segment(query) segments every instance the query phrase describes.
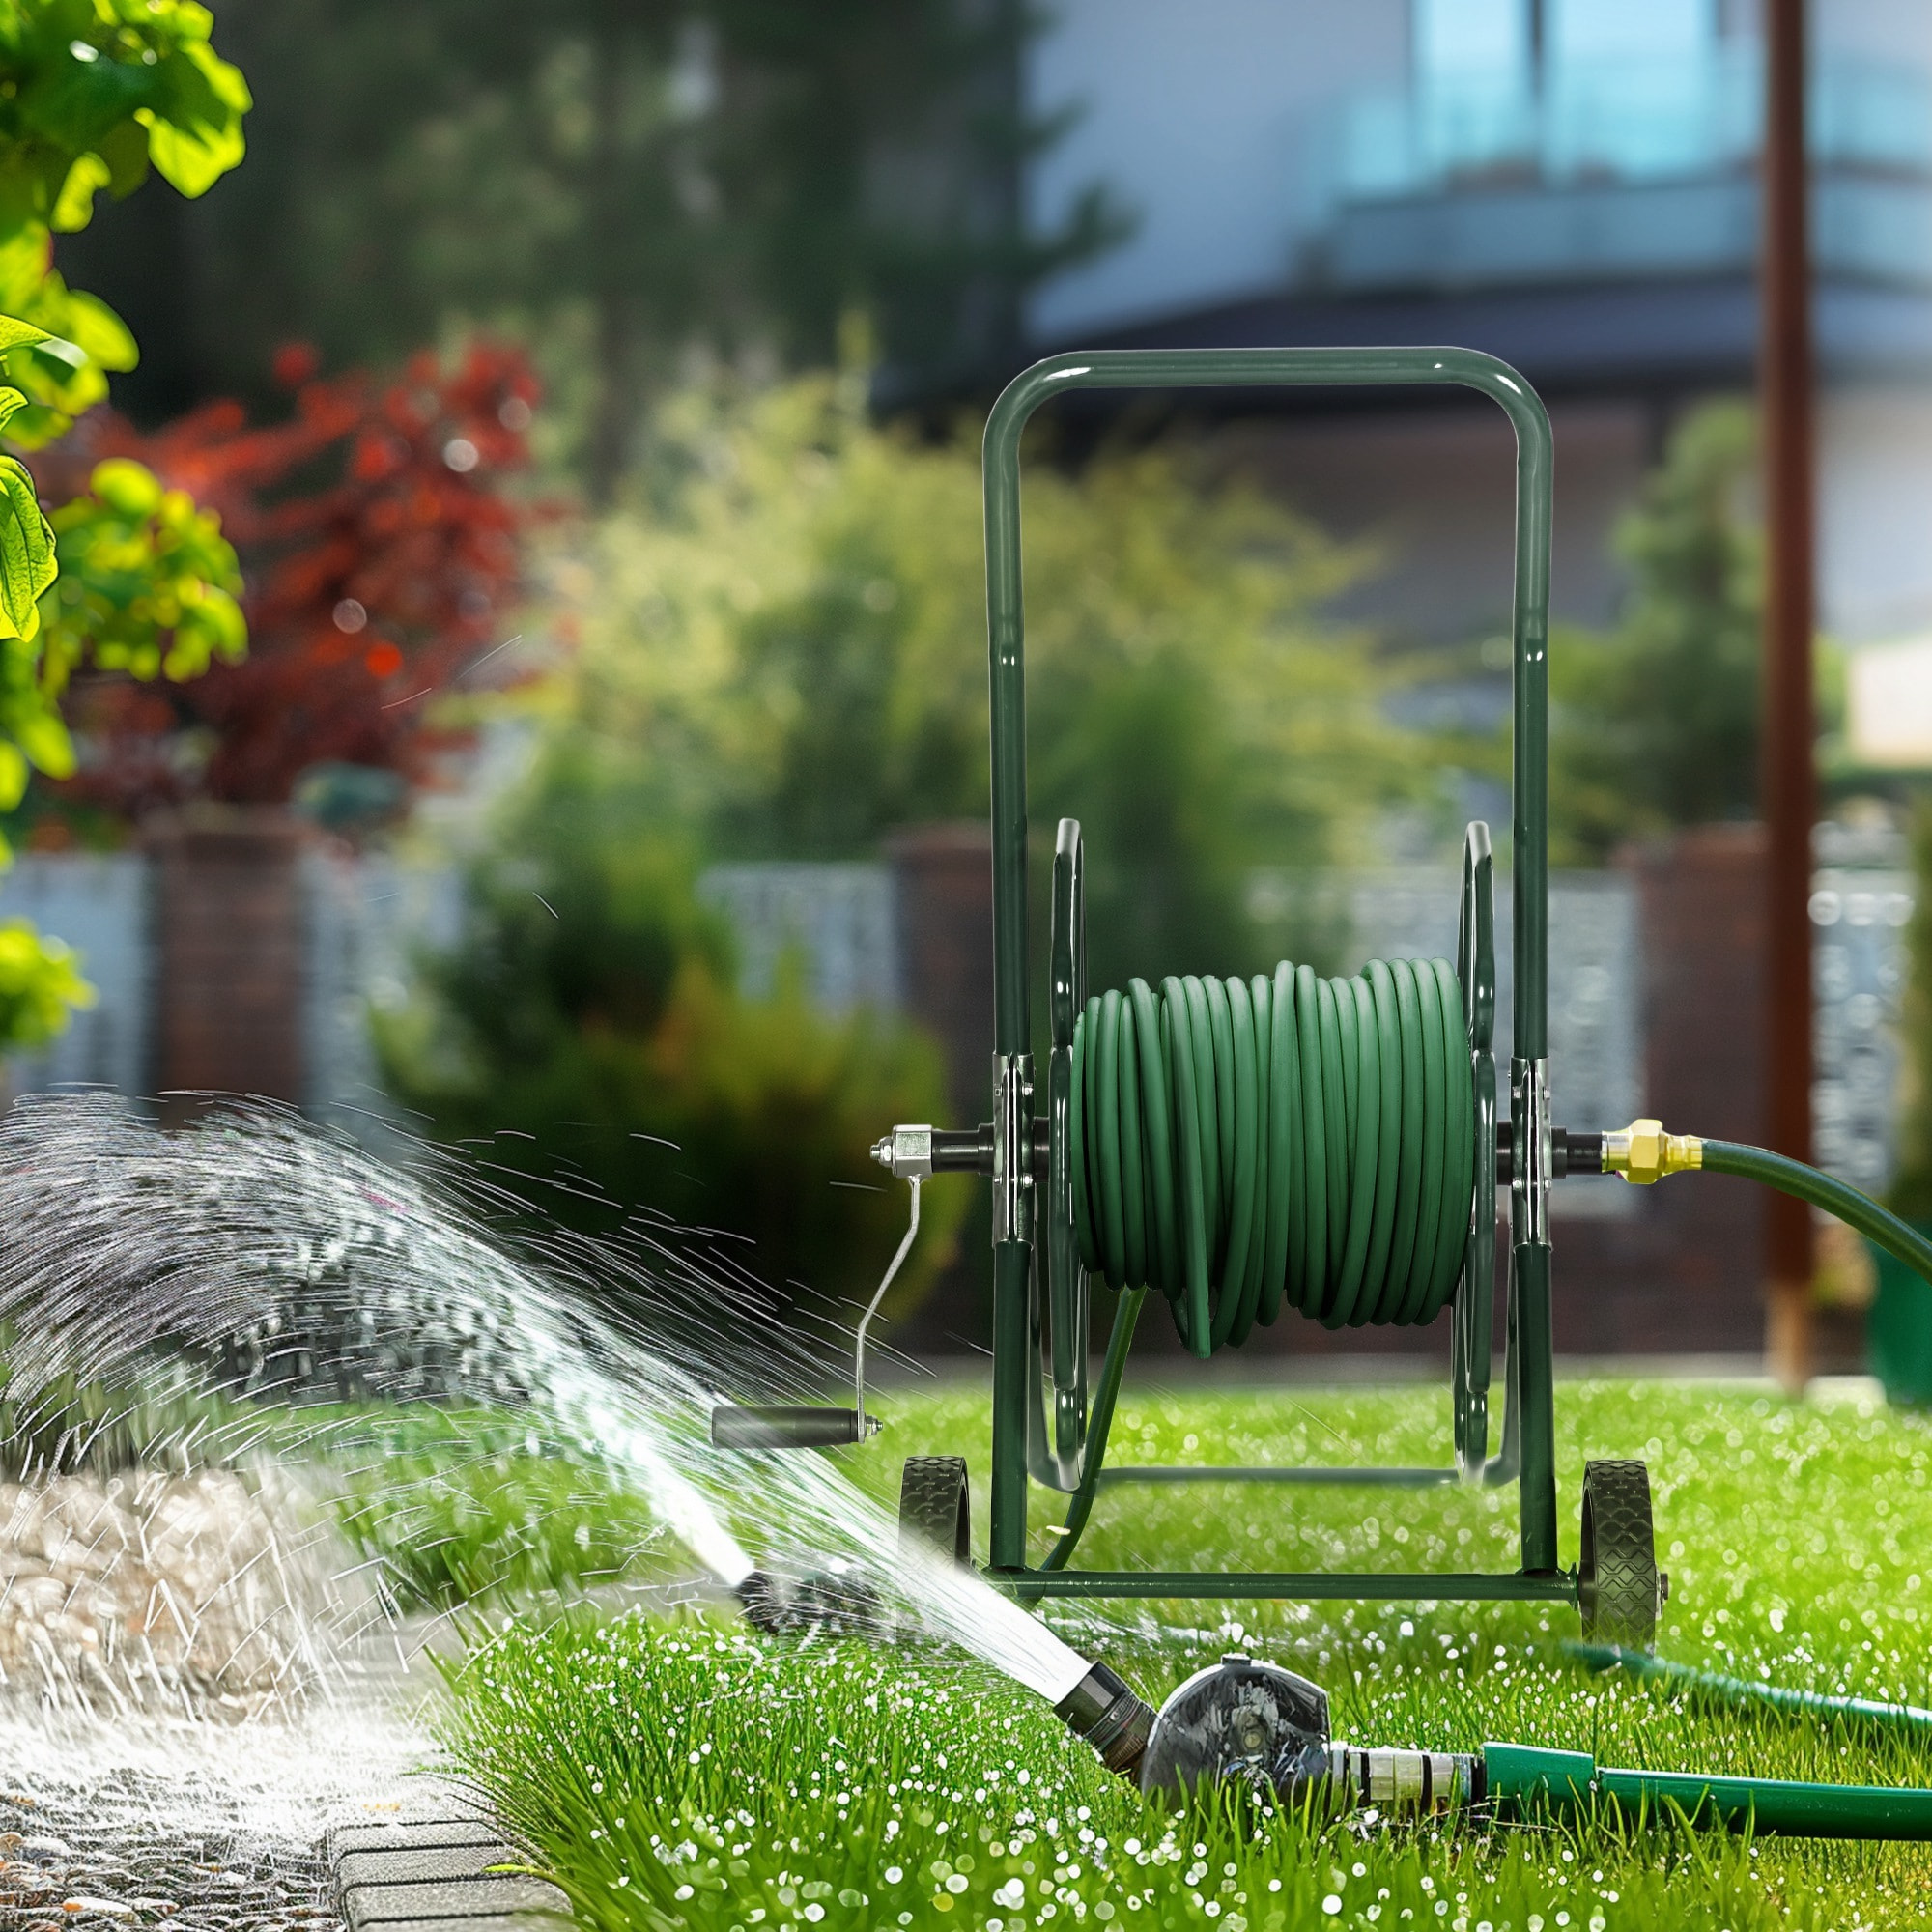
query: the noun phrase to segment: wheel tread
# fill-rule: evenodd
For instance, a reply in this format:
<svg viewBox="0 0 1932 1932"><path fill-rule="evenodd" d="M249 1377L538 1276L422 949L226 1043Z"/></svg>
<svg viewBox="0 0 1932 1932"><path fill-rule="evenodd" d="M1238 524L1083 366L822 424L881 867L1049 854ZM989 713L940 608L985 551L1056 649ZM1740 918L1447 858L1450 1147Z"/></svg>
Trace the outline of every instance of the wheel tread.
<svg viewBox="0 0 1932 1932"><path fill-rule="evenodd" d="M914 1537L963 1566L970 1564L970 1489L965 1457L941 1455L907 1458L903 1466L898 1518L901 1548Z"/></svg>
<svg viewBox="0 0 1932 1932"><path fill-rule="evenodd" d="M1634 1648L1649 1648L1654 1640L1660 1595L1648 1468L1640 1460L1604 1460L1586 1463L1584 1480L1581 1599L1585 1638Z"/></svg>

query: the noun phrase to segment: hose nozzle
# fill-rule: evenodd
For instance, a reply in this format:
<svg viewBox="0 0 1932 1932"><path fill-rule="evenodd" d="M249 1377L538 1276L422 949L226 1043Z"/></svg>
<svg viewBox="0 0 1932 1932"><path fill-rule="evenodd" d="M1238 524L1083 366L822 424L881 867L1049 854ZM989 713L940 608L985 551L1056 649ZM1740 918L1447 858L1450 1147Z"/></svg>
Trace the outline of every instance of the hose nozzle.
<svg viewBox="0 0 1932 1932"><path fill-rule="evenodd" d="M1074 1690L1054 1708L1057 1716L1092 1746L1108 1769L1129 1778L1138 1778L1155 1715L1152 1709L1105 1662L1094 1662Z"/></svg>

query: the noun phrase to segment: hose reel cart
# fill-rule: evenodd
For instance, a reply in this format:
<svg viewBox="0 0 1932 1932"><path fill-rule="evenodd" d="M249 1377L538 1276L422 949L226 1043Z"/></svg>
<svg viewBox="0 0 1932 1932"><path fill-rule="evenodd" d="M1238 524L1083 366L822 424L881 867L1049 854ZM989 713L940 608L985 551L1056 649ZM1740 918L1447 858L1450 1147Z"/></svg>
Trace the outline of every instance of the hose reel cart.
<svg viewBox="0 0 1932 1932"><path fill-rule="evenodd" d="M1548 1194L1555 1166L1547 1056L1547 650L1553 455L1548 415L1525 382L1496 359L1461 349L1110 352L1052 358L1021 374L998 400L985 432L984 476L991 701L995 975L992 1568L1033 1597L1529 1598L1582 1603L1587 1627L1619 1642L1648 1641L1659 1602L1646 1473L1638 1462L1592 1464L1586 1489L1582 1575L1558 1572L1553 1448ZM1498 1099L1494 1059L1493 869L1486 829L1472 825L1464 845L1457 968L1377 961L1354 982L1319 982L1306 967L1248 989L1190 980L1091 1000L1085 983L1079 828L1063 821L1053 865L1049 1049L1042 1082L1031 1056L1019 439L1033 410L1065 388L1446 384L1469 386L1500 404L1517 433L1517 520L1513 611L1514 1046L1508 1098L1509 1145L1533 1151L1509 1170L1511 1238L1501 1453L1489 1455ZM1105 1469L1105 1446L1134 1325L1153 1275L1168 1292L1189 1351L1204 1356L1289 1299L1326 1323L1452 1319L1454 1468ZM1128 1482L1183 1481L1424 1485L1467 1480L1519 1486L1522 1565L1510 1575L1092 1572L1067 1568L1099 1490ZM1025 1563L1028 1481L1067 1493L1065 1533L1036 1570ZM1123 1289L1095 1387L1087 1388L1089 1265ZM916 1515L932 1507L935 1472L914 1467L907 1499ZM1045 1160L1036 1158L1037 1115L1044 1114Z"/></svg>
<svg viewBox="0 0 1932 1932"><path fill-rule="evenodd" d="M1558 1568L1549 1192L1560 1176L1615 1172L1643 1182L1697 1166L1748 1176L1824 1206L1928 1275L1932 1246L1855 1190L1776 1153L1666 1133L1652 1120L1616 1132L1569 1132L1552 1125L1547 1031L1548 613L1552 506L1552 434L1540 399L1497 358L1455 347L1104 352L1050 357L1020 374L997 400L985 430L983 472L990 668L995 1023L992 1122L973 1130L898 1126L873 1151L914 1190L933 1172L977 1171L992 1181L994 1265L990 1577L1023 1597L1530 1600L1576 1605L1588 1638L1634 1647L1649 1644L1668 1583L1656 1565L1648 1474L1639 1460L1586 1463L1578 1569ZM1505 1101L1494 1065L1493 865L1487 827L1472 823L1464 840L1457 961L1373 961L1354 979L1326 980L1286 964L1249 982L1184 977L1093 995L1085 982L1081 832L1062 820L1052 865L1048 1049L1040 1079L1031 1032L1019 440L1033 411L1065 389L1445 384L1472 388L1502 407L1516 434L1512 783L1513 1040ZM1104 1455L1130 1342L1150 1287L1165 1294L1188 1351L1203 1358L1292 1307L1331 1326L1452 1321L1453 1465L1435 1467L1107 1468ZM1082 1570L1068 1567L1099 1493L1122 1484L1517 1485L1520 1567L1504 1573L1248 1573ZM911 1241L909 1234L859 1327L856 1408L720 1408L712 1421L720 1446L767 1450L863 1440L878 1424L864 1411L864 1333ZM901 1489L901 1527L968 1560L965 1459L909 1458ZM1490 1453L1495 1237L1505 1205L1509 1232L1501 1440ZM1067 1497L1059 1540L1037 1567L1027 1564L1027 1503L1033 1481ZM1088 1386L1091 1275L1121 1291L1098 1379Z"/></svg>

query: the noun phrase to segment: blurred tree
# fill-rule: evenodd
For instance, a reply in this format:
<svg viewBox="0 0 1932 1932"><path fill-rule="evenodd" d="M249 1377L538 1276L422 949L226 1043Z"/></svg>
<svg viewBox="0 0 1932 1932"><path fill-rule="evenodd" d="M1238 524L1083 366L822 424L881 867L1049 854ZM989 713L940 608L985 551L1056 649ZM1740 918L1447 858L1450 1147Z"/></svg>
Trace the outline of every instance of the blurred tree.
<svg viewBox="0 0 1932 1932"><path fill-rule="evenodd" d="M390 384L356 374L321 380L308 351L286 350L280 363L296 406L284 422L255 427L236 402L213 402L150 437L99 411L63 448L36 460L51 482L68 463L99 460L91 503L100 499L104 475L118 480L112 502L72 520L61 542L120 543L130 475L147 477L155 510L192 497L215 507L249 565L247 657L229 650L207 675L163 690L137 682L166 661L142 626L152 622L73 578L63 589L59 622L113 641L76 692L75 718L97 752L64 794L127 818L192 795L241 803L285 803L298 788L334 787L324 810L393 808L455 739L439 725L435 699L506 640L502 622L520 580L522 532L532 512L503 488L525 458L537 384L520 351L475 343L449 365L421 355ZM164 499L156 476L176 487Z"/></svg>
<svg viewBox="0 0 1932 1932"><path fill-rule="evenodd" d="M728 935L696 898L692 851L665 831L652 791L622 753L572 732L554 740L471 874L461 943L426 965L423 997L403 1014L378 1014L377 1037L388 1091L426 1119L438 1139L488 1146L490 1161L559 1221L606 1234L643 1203L660 1237L668 1219L751 1240L742 1264L770 1284L849 1295L873 1286L904 1222L906 1200L867 1160L866 1149L893 1121L935 1119L942 1105L937 1054L898 1023L865 1012L838 1021L817 1013L793 986L763 1002L731 993ZM896 1295L901 1306L950 1259L966 1194L941 1186L927 1196L919 1245Z"/></svg>
<svg viewBox="0 0 1932 1932"><path fill-rule="evenodd" d="M1674 826L1752 815L1758 797L1757 749L1762 596L1762 538L1751 496L1756 451L1754 415L1743 403L1719 403L1698 410L1681 424L1616 537L1617 553L1631 573L1632 585L1622 620L1607 636L1566 627L1550 652L1552 850L1559 863L1600 863L1624 839Z"/></svg>
<svg viewBox="0 0 1932 1932"><path fill-rule="evenodd" d="M1058 130L1022 113L1016 73L1031 16L1015 0L698 0L672 9L611 0L236 0L222 14L260 93L252 168L204 211L140 210L119 226L130 282L143 256L193 260L190 276L127 289L176 340L177 393L158 400L164 411L249 382L292 327L339 362L384 361L465 324L513 331L534 344L595 496L605 499L633 452L643 398L683 377L691 352L822 366L847 310L867 311L896 387L976 374L1011 360L1026 289L1122 232L1122 216L1095 188L1056 230L1035 235L1021 220L1018 163ZM95 249L81 239L71 258L95 269Z"/></svg>
<svg viewBox="0 0 1932 1932"><path fill-rule="evenodd" d="M696 390L660 414L645 501L606 521L555 580L583 602L571 729L638 763L665 821L698 828L721 854L826 858L869 855L892 827L986 810L986 687L980 469L969 438L934 447L870 426L861 381L809 379L735 401ZM1049 839L1056 814L1079 815L1087 831L1090 943L1096 984L1173 970L1236 971L1272 963L1276 945L1308 951L1309 935L1262 930L1250 915L1246 888L1258 865L1304 872L1336 862L1381 805L1427 784L1409 740L1383 722L1372 656L1360 636L1326 629L1312 614L1357 573L1361 561L1240 483L1206 481L1182 455L1155 452L1100 458L1076 482L1037 462L1029 471L1026 507L1031 812Z"/></svg>

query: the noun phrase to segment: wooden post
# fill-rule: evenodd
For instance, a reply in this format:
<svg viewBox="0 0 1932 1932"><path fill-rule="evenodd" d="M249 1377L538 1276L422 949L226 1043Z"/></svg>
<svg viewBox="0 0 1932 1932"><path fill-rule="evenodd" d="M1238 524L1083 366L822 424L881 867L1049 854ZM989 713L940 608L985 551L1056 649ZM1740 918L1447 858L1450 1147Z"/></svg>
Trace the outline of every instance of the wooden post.
<svg viewBox="0 0 1932 1932"><path fill-rule="evenodd" d="M1762 810L1768 835L1765 1075L1767 1146L1804 1161L1811 1153L1812 977L1808 906L1816 797L1813 703L1814 561L1813 392L1805 123L1806 45L1804 0L1764 0L1767 85L1762 182L1763 240L1760 272L1760 380L1767 524ZM1767 1362L1787 1391L1801 1391L1811 1374L1812 1226L1808 1208L1780 1194L1766 1195Z"/></svg>

